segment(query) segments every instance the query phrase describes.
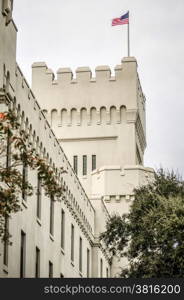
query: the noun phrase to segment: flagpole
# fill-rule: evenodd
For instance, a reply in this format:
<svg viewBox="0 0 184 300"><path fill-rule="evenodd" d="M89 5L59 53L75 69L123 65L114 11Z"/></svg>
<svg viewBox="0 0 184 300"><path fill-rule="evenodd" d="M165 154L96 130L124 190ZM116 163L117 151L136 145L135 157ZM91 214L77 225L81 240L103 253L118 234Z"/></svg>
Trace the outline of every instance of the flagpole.
<svg viewBox="0 0 184 300"><path fill-rule="evenodd" d="M128 24L127 28L127 32L128 46L128 58L130 55L130 32L129 28L130 30L129 25L129 17L128 19L128 23L127 26ZM129 14L129 11L128 12Z"/></svg>

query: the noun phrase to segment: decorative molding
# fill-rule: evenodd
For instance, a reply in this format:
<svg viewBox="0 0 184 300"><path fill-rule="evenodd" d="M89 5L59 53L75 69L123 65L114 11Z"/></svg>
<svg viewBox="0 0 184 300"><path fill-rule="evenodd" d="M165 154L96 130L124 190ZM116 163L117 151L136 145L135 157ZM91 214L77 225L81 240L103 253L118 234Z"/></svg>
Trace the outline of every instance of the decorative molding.
<svg viewBox="0 0 184 300"><path fill-rule="evenodd" d="M102 140L115 140L119 137L117 136L103 136L99 137L86 137L70 138L58 139L59 142L71 142L80 141L78 142L83 141L81 142L85 141L89 141Z"/></svg>
<svg viewBox="0 0 184 300"><path fill-rule="evenodd" d="M53 127L77 126L85 126L102 125L100 126L108 125L121 124L125 122L126 120L126 115L122 112L126 112L126 108L123 104L122 106L116 106L118 107L112 106L108 107L108 106L95 107L85 108L87 107L75 108L76 107L67 108L63 107L61 110L54 108L50 109L50 111L48 111L44 107L43 111L47 111L47 118L49 114L51 117L51 123Z"/></svg>

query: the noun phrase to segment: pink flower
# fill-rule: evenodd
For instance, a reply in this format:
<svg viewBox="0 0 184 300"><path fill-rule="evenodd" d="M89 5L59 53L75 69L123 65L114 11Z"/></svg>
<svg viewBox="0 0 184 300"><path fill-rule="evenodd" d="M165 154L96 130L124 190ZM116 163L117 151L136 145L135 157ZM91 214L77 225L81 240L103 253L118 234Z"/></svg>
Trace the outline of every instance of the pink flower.
<svg viewBox="0 0 184 300"><path fill-rule="evenodd" d="M0 119L4 119L5 118L5 114L1 112L0 115Z"/></svg>

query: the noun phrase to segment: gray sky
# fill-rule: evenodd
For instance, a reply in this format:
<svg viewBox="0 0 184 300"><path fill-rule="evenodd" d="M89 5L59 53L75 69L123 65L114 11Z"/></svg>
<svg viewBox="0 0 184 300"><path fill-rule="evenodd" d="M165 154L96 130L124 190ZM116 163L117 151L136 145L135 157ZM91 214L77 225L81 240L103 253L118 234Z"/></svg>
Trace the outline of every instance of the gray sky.
<svg viewBox="0 0 184 300"><path fill-rule="evenodd" d="M127 25L111 27L111 19L120 16L128 10L130 11L130 41L131 55L136 57L139 66L138 71L141 79L142 87L147 99L147 148L145 156L145 166L162 167L177 170L184 175L184 46L184 0L38 0L14 0L14 20L19 29L18 36L17 61L30 84L31 78L31 64L36 61L45 61L49 67L55 72L61 67L71 67L73 71L79 66L90 66L93 72L97 65L108 65L113 69L127 53Z"/></svg>

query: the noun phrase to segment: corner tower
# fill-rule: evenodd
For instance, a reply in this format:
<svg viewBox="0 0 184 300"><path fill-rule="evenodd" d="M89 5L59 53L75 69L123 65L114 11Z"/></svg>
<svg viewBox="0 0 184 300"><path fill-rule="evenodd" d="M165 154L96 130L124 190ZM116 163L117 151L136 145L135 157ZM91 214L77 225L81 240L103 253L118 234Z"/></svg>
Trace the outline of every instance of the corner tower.
<svg viewBox="0 0 184 300"><path fill-rule="evenodd" d="M143 167L143 160L146 143L145 114L145 97L142 90L137 71L137 60L133 57L127 57L122 60L121 64L115 67L115 76L111 77L111 69L107 66L98 66L96 69L96 77L92 79L91 70L87 67L81 67L76 70L76 78L74 79L71 69L65 68L58 69L56 81L52 70L48 69L45 63L34 63L32 75L32 87L54 131L71 163L90 198L96 199L103 198L111 210L117 210L118 203L121 203L121 210L125 210L129 205L122 206L122 203L133 200L133 188L146 180L147 173L152 171ZM116 205L108 205L110 203L115 203Z"/></svg>

